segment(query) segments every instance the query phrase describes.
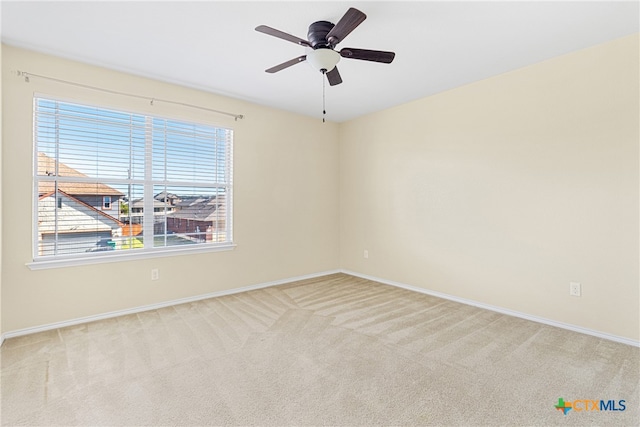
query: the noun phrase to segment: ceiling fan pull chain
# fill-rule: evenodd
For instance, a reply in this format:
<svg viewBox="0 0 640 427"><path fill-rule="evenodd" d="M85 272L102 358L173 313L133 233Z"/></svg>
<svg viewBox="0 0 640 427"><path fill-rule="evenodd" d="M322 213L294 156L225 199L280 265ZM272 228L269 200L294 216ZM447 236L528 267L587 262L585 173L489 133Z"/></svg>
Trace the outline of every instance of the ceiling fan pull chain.
<svg viewBox="0 0 640 427"><path fill-rule="evenodd" d="M326 103L325 96L326 88L325 75L326 71L322 69L323 92L323 120L322 118L323 123L325 123L326 109Z"/></svg>

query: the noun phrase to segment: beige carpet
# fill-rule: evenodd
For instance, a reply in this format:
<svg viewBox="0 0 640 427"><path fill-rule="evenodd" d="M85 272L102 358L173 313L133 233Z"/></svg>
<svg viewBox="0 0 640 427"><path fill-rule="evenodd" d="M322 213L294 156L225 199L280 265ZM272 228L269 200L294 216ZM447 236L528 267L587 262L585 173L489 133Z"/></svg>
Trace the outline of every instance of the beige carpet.
<svg viewBox="0 0 640 427"><path fill-rule="evenodd" d="M217 298L7 340L0 350L2 359L2 425L445 425L638 425L640 349L340 274ZM626 411L569 411L566 415L555 409L558 399L625 400Z"/></svg>

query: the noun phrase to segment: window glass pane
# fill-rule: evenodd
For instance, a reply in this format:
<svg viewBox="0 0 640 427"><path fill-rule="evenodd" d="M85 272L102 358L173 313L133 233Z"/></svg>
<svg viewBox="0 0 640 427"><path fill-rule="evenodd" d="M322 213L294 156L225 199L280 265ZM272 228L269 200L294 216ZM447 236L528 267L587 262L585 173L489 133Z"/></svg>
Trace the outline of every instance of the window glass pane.
<svg viewBox="0 0 640 427"><path fill-rule="evenodd" d="M50 101L41 100L38 104L36 131L38 142L38 175L74 177L92 177L104 179L115 178L144 178L145 120L143 116L65 103L56 103L52 105Z"/></svg>
<svg viewBox="0 0 640 427"><path fill-rule="evenodd" d="M156 203L163 208L162 213L157 215L154 230L154 246L169 246L198 243L217 243L226 241L226 234L227 204L225 191L217 189L194 188L174 186L170 187L154 186Z"/></svg>
<svg viewBox="0 0 640 427"><path fill-rule="evenodd" d="M144 229L143 219L144 213L144 185L127 185L122 188L124 197L117 202L112 202L118 204L119 208L119 219L122 224L120 234L113 239L116 241L116 249L144 249L144 243L143 233Z"/></svg>
<svg viewBox="0 0 640 427"><path fill-rule="evenodd" d="M119 191L106 184L92 185L84 183L66 182L59 185L57 192L44 192L38 199L38 234L39 248L38 252L41 256L50 255L64 255L76 253L106 251L115 249L117 244L111 239L121 234L122 224L117 215L114 216L102 210L103 197L98 194L99 189L106 188L115 195Z"/></svg>
<svg viewBox="0 0 640 427"><path fill-rule="evenodd" d="M228 151L227 130L196 124L192 124L160 119L153 119L153 179L157 181L227 183Z"/></svg>

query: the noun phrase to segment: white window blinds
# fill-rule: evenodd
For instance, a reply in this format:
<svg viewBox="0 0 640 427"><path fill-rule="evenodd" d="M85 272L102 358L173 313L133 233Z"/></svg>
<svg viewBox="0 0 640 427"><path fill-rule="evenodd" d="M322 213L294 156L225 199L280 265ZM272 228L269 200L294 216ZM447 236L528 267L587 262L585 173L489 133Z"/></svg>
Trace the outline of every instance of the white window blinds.
<svg viewBox="0 0 640 427"><path fill-rule="evenodd" d="M34 98L34 196L36 209L34 227L34 259L55 257L106 256L124 250L140 252L171 248L184 249L200 245L224 245L232 242L232 159L233 131L229 129L42 98Z"/></svg>

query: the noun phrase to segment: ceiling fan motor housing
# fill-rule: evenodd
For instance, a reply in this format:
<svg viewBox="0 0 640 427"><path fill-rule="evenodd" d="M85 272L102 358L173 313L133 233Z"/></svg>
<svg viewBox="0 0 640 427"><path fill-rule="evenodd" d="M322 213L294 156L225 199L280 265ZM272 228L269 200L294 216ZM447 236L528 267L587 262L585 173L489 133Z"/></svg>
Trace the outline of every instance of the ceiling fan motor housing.
<svg viewBox="0 0 640 427"><path fill-rule="evenodd" d="M326 37L331 30L334 26L334 24L330 22L326 21L318 21L313 23L309 26L308 35L308 40L314 50L320 48L331 48L330 44Z"/></svg>

